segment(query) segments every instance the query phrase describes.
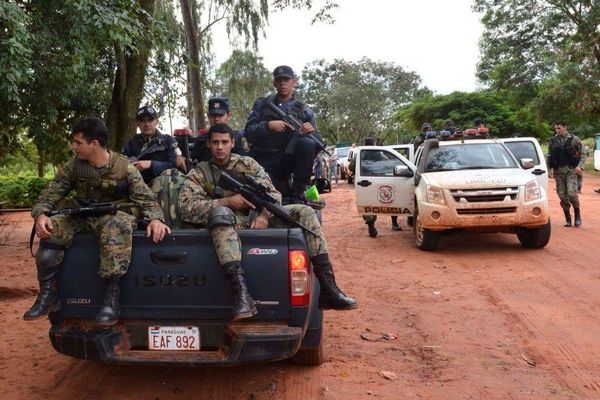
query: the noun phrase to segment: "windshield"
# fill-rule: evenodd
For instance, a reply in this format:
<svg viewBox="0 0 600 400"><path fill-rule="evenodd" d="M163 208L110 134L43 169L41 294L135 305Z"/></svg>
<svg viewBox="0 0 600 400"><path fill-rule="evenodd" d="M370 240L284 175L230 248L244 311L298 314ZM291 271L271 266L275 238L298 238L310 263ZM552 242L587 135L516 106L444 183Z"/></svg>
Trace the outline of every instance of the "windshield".
<svg viewBox="0 0 600 400"><path fill-rule="evenodd" d="M347 157L349 150L349 148L337 148L336 151L336 155L337 153L338 157Z"/></svg>
<svg viewBox="0 0 600 400"><path fill-rule="evenodd" d="M424 172L451 171L455 170L482 169L516 168L518 167L506 147L499 143L481 143L479 144L461 144L442 146L430 150L425 165Z"/></svg>

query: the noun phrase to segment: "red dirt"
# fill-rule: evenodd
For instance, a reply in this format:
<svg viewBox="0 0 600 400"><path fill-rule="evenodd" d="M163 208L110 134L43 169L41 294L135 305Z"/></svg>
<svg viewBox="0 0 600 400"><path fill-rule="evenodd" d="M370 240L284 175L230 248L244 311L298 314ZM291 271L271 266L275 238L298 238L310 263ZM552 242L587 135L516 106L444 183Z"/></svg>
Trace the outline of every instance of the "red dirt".
<svg viewBox="0 0 600 400"><path fill-rule="evenodd" d="M600 252L594 245L600 233L599 195L591 191L600 186L600 179L587 175L582 200L583 226L579 229L562 227L562 214L552 185L550 196L553 222L551 243L543 250L522 249L515 235L497 234L444 236L439 251L428 253L415 249L411 230L402 222L403 232L392 232L389 218L380 218L377 224L380 233L377 239L368 238L366 228L354 207L353 185L333 185L333 192L324 196L328 203L324 213L325 229L340 286L359 301L359 309L347 312L327 311L325 323L325 361L321 367L298 367L285 362L230 368L170 368L114 366L68 358L53 351L48 338L49 321L24 322L21 316L36 296L35 267L27 247L31 218L25 213L4 215L17 226L15 237L0 249L0 399L173 399L177 398L228 399L502 399L600 399L600 323L597 311L600 307L600 271L596 265ZM365 340L361 336L373 339L387 332L389 339ZM390 380L382 376L383 371L389 371Z"/></svg>

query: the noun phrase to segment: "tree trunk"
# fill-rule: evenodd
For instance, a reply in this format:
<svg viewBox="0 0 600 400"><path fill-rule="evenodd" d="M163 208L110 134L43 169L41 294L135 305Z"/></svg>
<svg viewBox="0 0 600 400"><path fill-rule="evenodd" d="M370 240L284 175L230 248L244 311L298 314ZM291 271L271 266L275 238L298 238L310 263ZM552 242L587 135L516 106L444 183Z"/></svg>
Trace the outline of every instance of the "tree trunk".
<svg viewBox="0 0 600 400"><path fill-rule="evenodd" d="M195 123L195 127L191 127L193 131L197 132L197 130L205 127L204 110L204 105L201 76L200 61L199 40L198 35L197 22L193 11L196 7L192 8L192 4L196 0L180 0L183 21L185 29L187 49L189 58L188 66L189 88L191 92L192 103L192 107L194 111L193 116Z"/></svg>
<svg viewBox="0 0 600 400"><path fill-rule="evenodd" d="M136 133L136 127L135 114L141 102L148 65L148 61L152 44L148 39L138 45L137 54L126 54L122 47L115 46L115 52L117 63L111 102L108 109L106 118L107 126L110 135L109 142L109 148L120 152L129 138L133 137ZM141 6L149 15L153 15L155 7L155 0L141 0ZM150 22L146 19L141 22L150 30Z"/></svg>

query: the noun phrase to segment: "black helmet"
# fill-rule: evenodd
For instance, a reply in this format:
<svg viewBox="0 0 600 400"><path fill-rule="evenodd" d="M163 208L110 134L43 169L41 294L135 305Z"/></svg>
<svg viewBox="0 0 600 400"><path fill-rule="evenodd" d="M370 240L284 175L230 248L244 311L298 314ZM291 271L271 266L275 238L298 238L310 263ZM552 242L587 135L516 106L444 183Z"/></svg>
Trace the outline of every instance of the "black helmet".
<svg viewBox="0 0 600 400"><path fill-rule="evenodd" d="M373 138L371 137L366 137L363 144L366 146L371 146L375 144L373 143L375 143Z"/></svg>

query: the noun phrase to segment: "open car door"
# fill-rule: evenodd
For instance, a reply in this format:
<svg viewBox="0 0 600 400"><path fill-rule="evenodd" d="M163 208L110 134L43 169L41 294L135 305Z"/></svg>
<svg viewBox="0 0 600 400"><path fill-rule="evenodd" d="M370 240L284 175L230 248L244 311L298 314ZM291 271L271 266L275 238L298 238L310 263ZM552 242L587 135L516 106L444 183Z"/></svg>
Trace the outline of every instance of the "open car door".
<svg viewBox="0 0 600 400"><path fill-rule="evenodd" d="M356 204L358 212L362 215L412 215L414 208L414 176L416 167L403 156L396 151L386 146L360 146L355 153L356 160L355 181Z"/></svg>

